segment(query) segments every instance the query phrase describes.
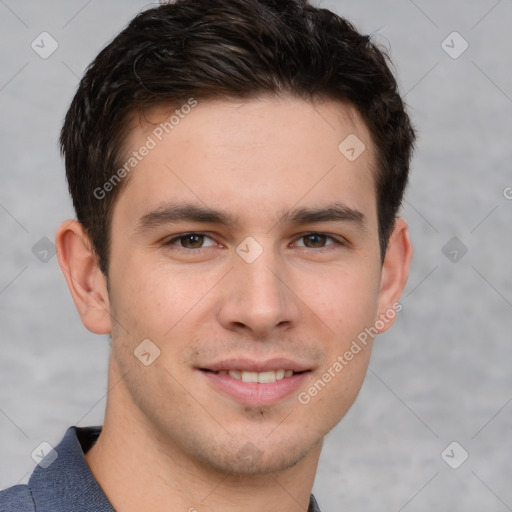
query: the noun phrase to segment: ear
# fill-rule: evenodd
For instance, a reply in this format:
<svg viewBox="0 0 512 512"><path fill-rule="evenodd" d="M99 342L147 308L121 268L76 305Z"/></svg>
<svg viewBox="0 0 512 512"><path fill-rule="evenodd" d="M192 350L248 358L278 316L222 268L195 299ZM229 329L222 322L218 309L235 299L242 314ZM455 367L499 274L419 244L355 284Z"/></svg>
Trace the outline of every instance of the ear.
<svg viewBox="0 0 512 512"><path fill-rule="evenodd" d="M88 236L79 222L75 220L69 220L60 224L56 234L56 246L58 261L84 326L89 330L97 334L106 334L111 332L110 306L105 277L99 268L96 255Z"/></svg>
<svg viewBox="0 0 512 512"><path fill-rule="evenodd" d="M399 301L406 284L413 252L412 245L409 236L407 222L402 218L396 218L394 228L390 237L381 271L381 279L378 304L379 304L378 319L382 320L379 323L384 326L378 329L378 332L384 332L393 324L397 313L403 308Z"/></svg>

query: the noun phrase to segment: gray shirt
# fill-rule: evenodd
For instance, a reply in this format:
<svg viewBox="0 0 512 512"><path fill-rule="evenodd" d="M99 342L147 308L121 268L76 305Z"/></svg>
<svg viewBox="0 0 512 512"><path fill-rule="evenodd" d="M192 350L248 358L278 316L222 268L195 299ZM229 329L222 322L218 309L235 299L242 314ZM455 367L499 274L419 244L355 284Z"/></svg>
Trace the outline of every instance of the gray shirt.
<svg viewBox="0 0 512 512"><path fill-rule="evenodd" d="M0 491L0 512L116 512L112 506L89 468L84 455L97 439L101 431L101 426L81 427L71 426L66 432L65 436L57 446L43 458L41 462L37 465L29 479L28 484L20 484ZM314 496L311 495L308 512L320 512Z"/></svg>

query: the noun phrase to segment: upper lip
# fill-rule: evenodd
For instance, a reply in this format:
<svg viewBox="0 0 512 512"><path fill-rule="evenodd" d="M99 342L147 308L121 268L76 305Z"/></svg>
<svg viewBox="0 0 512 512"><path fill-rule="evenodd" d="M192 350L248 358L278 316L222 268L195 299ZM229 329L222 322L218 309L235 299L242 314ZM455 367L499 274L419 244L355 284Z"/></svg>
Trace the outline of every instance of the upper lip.
<svg viewBox="0 0 512 512"><path fill-rule="evenodd" d="M291 370L295 372L301 372L310 370L310 367L287 358L275 358L264 361L260 361L241 358L230 358L200 366L199 368L203 370L208 370L216 372L223 370L234 370L258 372L262 372L282 369L287 370Z"/></svg>

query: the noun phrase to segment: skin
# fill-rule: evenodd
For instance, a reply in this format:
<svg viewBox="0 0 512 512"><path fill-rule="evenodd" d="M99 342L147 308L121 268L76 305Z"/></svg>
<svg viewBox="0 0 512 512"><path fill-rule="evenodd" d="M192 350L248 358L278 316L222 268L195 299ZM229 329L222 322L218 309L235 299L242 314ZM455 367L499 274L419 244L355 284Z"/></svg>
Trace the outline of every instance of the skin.
<svg viewBox="0 0 512 512"><path fill-rule="evenodd" d="M77 221L62 222L56 237L59 262L84 325L95 334L111 333L112 341L109 365L109 388L104 425L98 441L85 455L91 470L118 512L146 510L250 511L271 510L281 512L307 510L324 436L341 420L358 395L369 363L371 341L306 405L296 398L324 374L362 331L396 306L405 285L412 253L406 221L397 218L383 264L380 258L375 191L373 177L374 154L369 132L357 112L350 106L328 100L314 106L300 99L272 97L240 102L222 101L201 102L136 166L114 205L108 291L87 237ZM299 390L270 406L244 405L216 389L199 369L228 356L262 360L283 356L306 365L311 370ZM184 202L224 210L238 218L234 227L183 220L137 231L139 219L159 206ZM325 221L291 226L277 222L281 211L299 207L321 208L336 201L363 214L366 221ZM126 147L138 149L168 112L160 107L132 124ZM352 163L337 148L349 134L354 134L366 144L366 150ZM151 339L161 354L147 367L132 354L143 339ZM235 250L250 235L264 251L253 263L247 263ZM165 246L169 239L192 231L207 235L188 244L183 238ZM324 238L304 237L311 232L330 235ZM390 318L380 332L393 324Z"/></svg>

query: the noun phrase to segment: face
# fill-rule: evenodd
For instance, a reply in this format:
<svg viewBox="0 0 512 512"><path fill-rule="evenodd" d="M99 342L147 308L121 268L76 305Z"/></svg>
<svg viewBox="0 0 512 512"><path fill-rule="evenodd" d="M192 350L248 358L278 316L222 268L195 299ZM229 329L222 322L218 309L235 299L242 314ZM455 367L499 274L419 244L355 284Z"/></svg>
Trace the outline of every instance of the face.
<svg viewBox="0 0 512 512"><path fill-rule="evenodd" d="M330 101L314 106L301 100L272 98L240 102L199 102L160 142L154 128L170 114L158 109L134 125L126 145L133 152L148 142L148 135L157 143L133 170L116 203L113 215L109 272L112 325L112 364L124 378L120 383L130 400L124 405L141 427L190 459L225 472L266 473L289 468L305 457L342 418L359 392L368 364L372 338L352 344L390 308L380 296L381 269L370 134L354 109ZM338 147L351 133L366 145L366 150L355 160L347 158Z"/></svg>

